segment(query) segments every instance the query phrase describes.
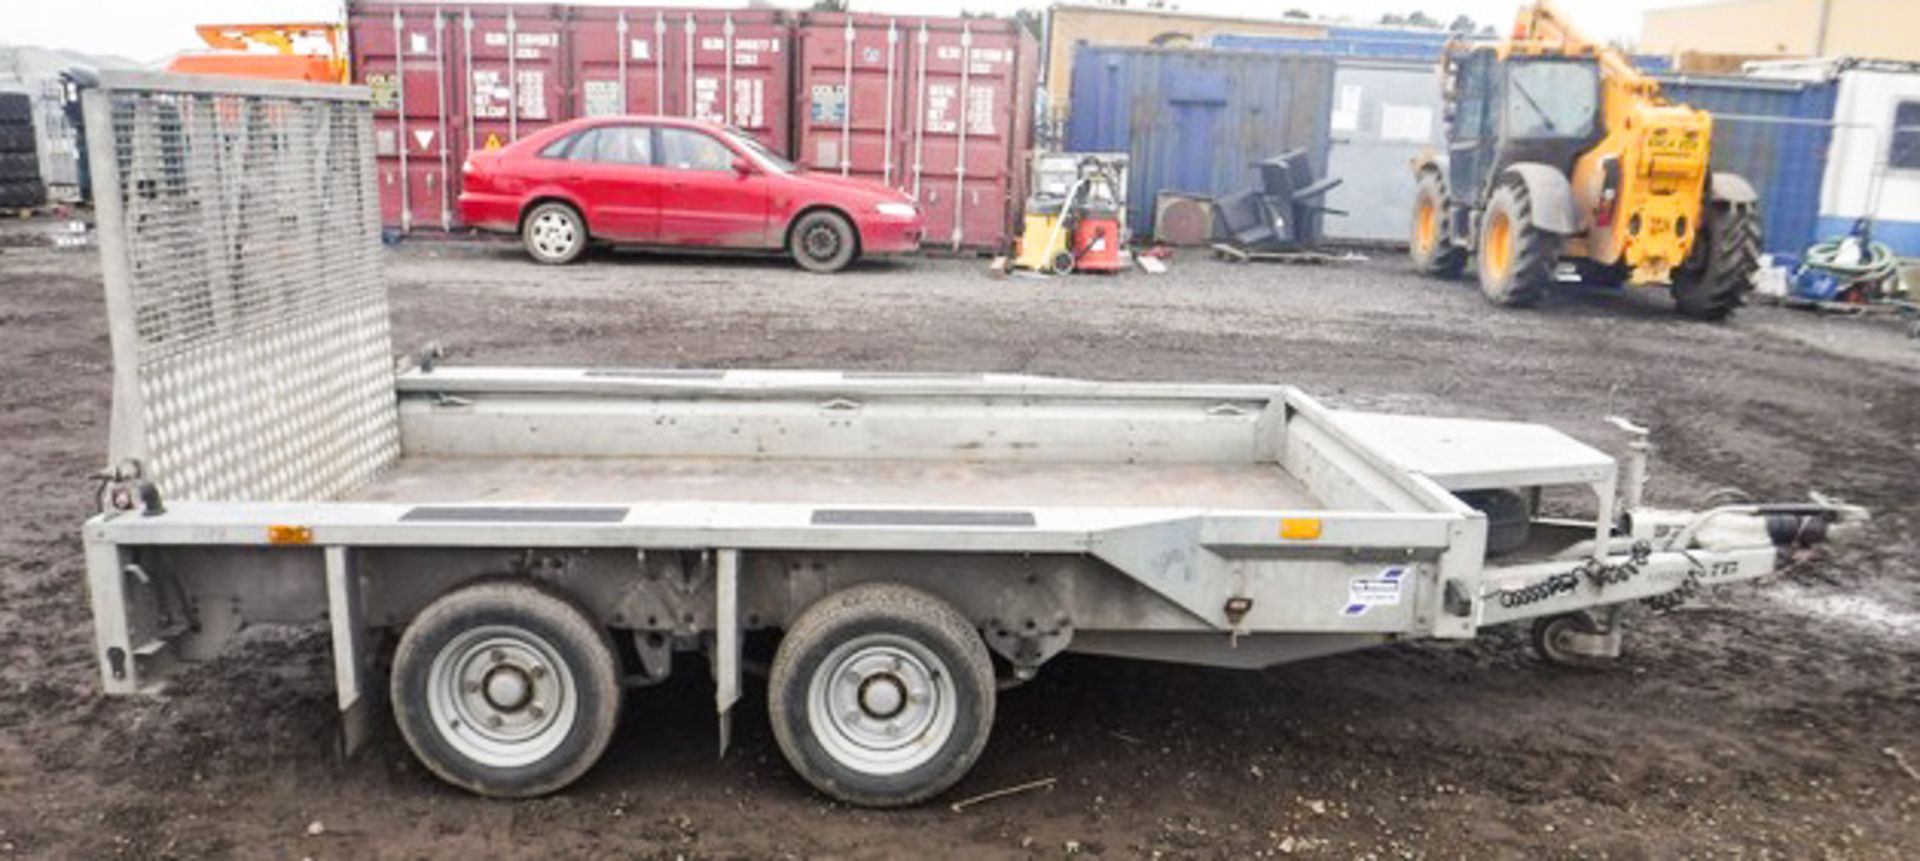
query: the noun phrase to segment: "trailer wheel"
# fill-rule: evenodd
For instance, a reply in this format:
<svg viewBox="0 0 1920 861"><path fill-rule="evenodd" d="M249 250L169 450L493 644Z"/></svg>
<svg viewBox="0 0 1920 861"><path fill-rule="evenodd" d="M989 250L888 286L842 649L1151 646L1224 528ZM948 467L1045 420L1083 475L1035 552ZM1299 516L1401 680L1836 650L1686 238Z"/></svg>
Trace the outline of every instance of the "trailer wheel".
<svg viewBox="0 0 1920 861"><path fill-rule="evenodd" d="M410 623L398 645L390 684L395 720L417 758L443 780L484 796L529 797L553 792L576 780L601 757L615 729L622 694L614 649L606 631L570 601L529 582L501 580L466 586L435 600Z"/></svg>
<svg viewBox="0 0 1920 861"><path fill-rule="evenodd" d="M945 602L918 590L895 584L873 583L851 587L825 597L804 611L783 637L770 672L769 711L775 737L788 762L806 781L827 795L859 806L886 807L915 804L948 789L970 769L985 747L993 719L996 690L989 653L973 625Z"/></svg>
<svg viewBox="0 0 1920 861"><path fill-rule="evenodd" d="M1524 185L1509 183L1498 187L1489 198L1479 237L1478 278L1483 293L1490 302L1500 306L1519 307L1538 304L1552 280L1559 251L1559 237L1540 228L1532 220L1531 202Z"/></svg>
<svg viewBox="0 0 1920 861"><path fill-rule="evenodd" d="M1536 653L1548 662L1559 666L1589 668L1596 666L1599 662L1596 658L1579 652L1569 640L1574 637L1598 633L1592 620L1584 611L1537 618L1531 626L1531 643Z"/></svg>

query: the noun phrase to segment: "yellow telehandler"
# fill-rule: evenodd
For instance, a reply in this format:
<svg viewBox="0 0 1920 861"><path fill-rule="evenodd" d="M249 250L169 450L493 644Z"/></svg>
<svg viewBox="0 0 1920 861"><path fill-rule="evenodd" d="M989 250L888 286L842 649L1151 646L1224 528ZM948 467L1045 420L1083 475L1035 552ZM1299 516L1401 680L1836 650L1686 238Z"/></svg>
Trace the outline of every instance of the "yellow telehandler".
<svg viewBox="0 0 1920 861"><path fill-rule="evenodd" d="M1636 70L1620 52L1582 37L1545 1L1521 9L1510 38L1496 43L1449 43L1441 66L1447 118L1446 153L1427 153L1412 163L1418 180L1410 249L1416 267L1430 275L1455 278L1473 258L1482 291L1495 305L1524 306L1539 302L1564 260L1588 283L1670 286L1678 311L1694 319L1721 320L1741 303L1761 247L1756 193L1743 177L1708 169L1713 126L1711 114L1663 100L1658 82Z"/></svg>

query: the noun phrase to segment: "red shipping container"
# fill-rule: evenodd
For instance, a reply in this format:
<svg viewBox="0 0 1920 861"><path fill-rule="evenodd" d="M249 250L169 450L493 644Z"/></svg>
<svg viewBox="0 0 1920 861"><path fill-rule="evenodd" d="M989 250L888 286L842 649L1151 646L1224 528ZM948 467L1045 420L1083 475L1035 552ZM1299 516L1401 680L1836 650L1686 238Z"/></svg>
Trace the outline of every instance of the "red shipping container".
<svg viewBox="0 0 1920 861"><path fill-rule="evenodd" d="M456 228L460 166L470 151L500 147L547 125L583 116L621 113L690 116L741 126L784 155L789 149L793 30L782 12L767 10L690 10L660 7L594 7L522 4L353 3L349 10L349 36L355 80L373 89L383 224L406 230Z"/></svg>
<svg viewBox="0 0 1920 861"><path fill-rule="evenodd" d="M418 225L446 229L452 225L455 210L450 179L457 177L460 154L454 151L451 99L455 84L450 75L455 63L447 16L432 9L387 7L355 10L350 20L352 62L355 80L371 88L374 111L374 144L377 161L382 223L409 230Z"/></svg>
<svg viewBox="0 0 1920 861"><path fill-rule="evenodd" d="M789 152L792 32L784 13L773 10L692 10L646 7L566 7L571 15L574 99L571 116L658 114L690 117L748 130L777 153Z"/></svg>
<svg viewBox="0 0 1920 861"><path fill-rule="evenodd" d="M460 166L470 151L504 145L552 123L589 115L662 113L732 123L806 166L883 181L917 197L927 213L930 246L986 250L1004 248L1024 198L1038 43L1014 22L990 19L900 18L874 15L810 14L798 26L781 11L515 4L352 3L348 27L356 81L373 89L383 223L403 230L456 228Z"/></svg>
<svg viewBox="0 0 1920 861"><path fill-rule="evenodd" d="M1031 97L1037 77L1037 41L1015 22L992 19L909 18L867 14L812 13L804 16L798 28L798 84L795 95L796 161L812 169L883 181L919 199L926 213L928 244L953 249L997 250L1006 247L1025 192L1024 162L1031 138Z"/></svg>

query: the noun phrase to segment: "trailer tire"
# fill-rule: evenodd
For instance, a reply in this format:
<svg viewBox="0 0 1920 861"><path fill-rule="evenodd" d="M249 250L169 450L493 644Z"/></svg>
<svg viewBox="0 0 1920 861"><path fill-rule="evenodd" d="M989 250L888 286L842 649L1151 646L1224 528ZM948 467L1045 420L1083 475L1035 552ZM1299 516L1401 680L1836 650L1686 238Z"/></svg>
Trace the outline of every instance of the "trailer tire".
<svg viewBox="0 0 1920 861"><path fill-rule="evenodd" d="M622 695L616 652L607 631L569 599L526 580L493 580L462 587L435 600L408 625L397 648L390 682L394 718L417 758L444 781L484 796L517 798L544 795L566 786L584 774L603 755L616 726Z"/></svg>
<svg viewBox="0 0 1920 861"><path fill-rule="evenodd" d="M1688 260L1674 271L1671 291L1678 311L1684 316L1700 321L1718 321L1726 318L1739 306L1759 263L1762 242L1759 222L1750 204L1719 202L1709 204L1707 229L1698 236Z"/></svg>
<svg viewBox="0 0 1920 861"><path fill-rule="evenodd" d="M1583 612L1576 612L1536 618L1530 627L1530 642L1536 654L1551 664L1564 667L1591 668L1600 664L1596 659L1577 653L1565 644L1565 638L1571 635L1597 633L1593 621L1589 615Z"/></svg>
<svg viewBox="0 0 1920 861"><path fill-rule="evenodd" d="M1533 512L1528 496L1512 490L1479 490L1459 492L1455 494L1462 502L1486 515L1488 526L1485 553L1488 557L1503 555L1524 547L1528 540Z"/></svg>
<svg viewBox="0 0 1920 861"><path fill-rule="evenodd" d="M924 592L893 583L867 583L830 594L801 613L781 640L769 677L769 712L775 737L788 762L803 779L823 793L853 805L893 808L918 803L945 791L965 775L985 748L994 716L996 689L990 656L976 628L948 604Z"/></svg>
<svg viewBox="0 0 1920 861"><path fill-rule="evenodd" d="M1422 173L1418 181L1409 242L1409 253L1417 271L1428 276L1448 279L1457 278L1462 272L1467 261L1467 251L1449 241L1445 227L1448 208L1445 187L1438 174L1430 170Z"/></svg>
<svg viewBox="0 0 1920 861"><path fill-rule="evenodd" d="M1489 198L1479 235L1478 278L1483 293L1492 304L1510 307L1524 307L1538 304L1553 279L1561 238L1534 223L1531 201L1525 186L1517 182L1510 182L1497 187Z"/></svg>

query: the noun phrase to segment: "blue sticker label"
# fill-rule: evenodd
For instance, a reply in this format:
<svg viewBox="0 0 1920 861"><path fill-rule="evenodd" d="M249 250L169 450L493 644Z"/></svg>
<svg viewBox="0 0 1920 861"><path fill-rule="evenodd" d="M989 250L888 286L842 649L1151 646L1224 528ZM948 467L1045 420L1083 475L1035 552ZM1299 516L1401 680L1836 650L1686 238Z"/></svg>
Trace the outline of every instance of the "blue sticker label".
<svg viewBox="0 0 1920 861"><path fill-rule="evenodd" d="M1375 606L1390 606L1399 605L1407 571L1401 567L1390 567L1371 577L1355 577L1350 580L1348 602L1342 610L1342 615L1350 617L1363 615Z"/></svg>

